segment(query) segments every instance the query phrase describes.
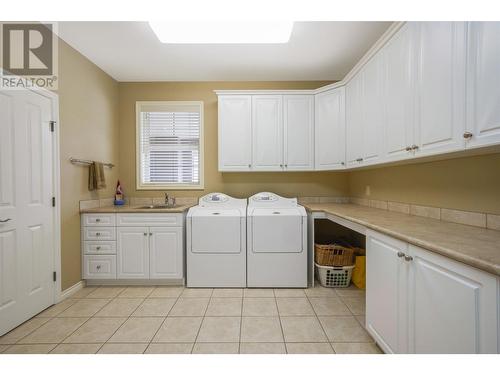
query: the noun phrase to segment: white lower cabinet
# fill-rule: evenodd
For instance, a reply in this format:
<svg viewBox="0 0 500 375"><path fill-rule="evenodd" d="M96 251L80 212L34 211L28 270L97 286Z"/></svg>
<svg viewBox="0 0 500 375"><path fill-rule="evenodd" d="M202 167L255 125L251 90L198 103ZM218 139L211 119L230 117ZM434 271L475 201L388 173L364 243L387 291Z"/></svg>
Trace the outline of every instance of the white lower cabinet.
<svg viewBox="0 0 500 375"><path fill-rule="evenodd" d="M149 279L149 228L145 227L119 227L117 233L117 258L118 262L117 269L117 279Z"/></svg>
<svg viewBox="0 0 500 375"><path fill-rule="evenodd" d="M123 213L118 214L100 214L99 218L107 225L116 223L116 227L97 227L93 220L94 214L82 214L82 248L83 278L96 280L107 279L117 279L128 280L132 279L149 280L167 279L179 281L183 279L184 249L184 215L179 213L155 213L151 214L133 213ZM102 236L96 236L95 233L111 233L114 235ZM92 226L86 226L89 222Z"/></svg>
<svg viewBox="0 0 500 375"><path fill-rule="evenodd" d="M367 329L384 351L390 353L498 353L498 278L490 274L434 253L372 231L367 231L367 268L366 323Z"/></svg>
<svg viewBox="0 0 500 375"><path fill-rule="evenodd" d="M166 278L177 279L181 279L183 275L183 233L181 227L149 227L151 235L149 241L149 275L151 279L162 279Z"/></svg>

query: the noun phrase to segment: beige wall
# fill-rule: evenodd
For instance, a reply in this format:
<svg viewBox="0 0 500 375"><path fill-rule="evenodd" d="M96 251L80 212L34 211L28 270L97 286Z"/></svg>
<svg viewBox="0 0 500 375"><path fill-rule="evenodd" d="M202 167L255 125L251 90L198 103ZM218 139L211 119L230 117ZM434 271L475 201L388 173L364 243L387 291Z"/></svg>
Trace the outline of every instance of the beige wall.
<svg viewBox="0 0 500 375"><path fill-rule="evenodd" d="M72 157L118 163L119 159L118 136L118 84L100 69L64 42L59 41L59 80L60 124L61 180L61 204L62 286L63 290L81 280L80 226L79 207L79 200L92 199L112 196L118 175L118 168L105 170L107 188L96 193L87 191L88 167L71 164L68 159Z"/></svg>
<svg viewBox="0 0 500 375"><path fill-rule="evenodd" d="M500 214L500 154L491 154L418 164L390 167L349 173L349 188L351 196L358 197L402 202L472 211ZM366 185L370 186L371 194L368 198L366 194Z"/></svg>
<svg viewBox="0 0 500 375"><path fill-rule="evenodd" d="M219 89L307 89L319 87L332 82L158 82L159 83L119 83L120 103L120 178L127 196L148 197L161 195L161 191L139 191L135 190L136 182L136 165L135 132L136 123L135 110L135 101L174 100L195 100L204 102L205 160L205 189L196 191L172 191L174 196L198 196L215 191L221 191L237 197L245 197L260 191L267 190L288 196L305 196L309 195L322 196L346 196L348 192L347 174L334 172L282 173L218 173L217 118L217 97L212 90Z"/></svg>

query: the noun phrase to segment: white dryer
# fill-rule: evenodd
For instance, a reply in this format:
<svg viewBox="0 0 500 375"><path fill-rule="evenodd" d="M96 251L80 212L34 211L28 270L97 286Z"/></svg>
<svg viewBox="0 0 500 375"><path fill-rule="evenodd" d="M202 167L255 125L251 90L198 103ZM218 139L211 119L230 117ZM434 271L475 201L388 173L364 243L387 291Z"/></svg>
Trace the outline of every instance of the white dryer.
<svg viewBox="0 0 500 375"><path fill-rule="evenodd" d="M247 199L237 199L221 193L211 193L200 198L198 205L189 209L186 220L187 250L187 259L186 270L188 287L246 287L246 213Z"/></svg>
<svg viewBox="0 0 500 375"><path fill-rule="evenodd" d="M296 198L283 198L273 193L264 192L253 195L249 199L247 210L247 287L271 287L302 288L307 287L307 216L304 207L298 205Z"/></svg>

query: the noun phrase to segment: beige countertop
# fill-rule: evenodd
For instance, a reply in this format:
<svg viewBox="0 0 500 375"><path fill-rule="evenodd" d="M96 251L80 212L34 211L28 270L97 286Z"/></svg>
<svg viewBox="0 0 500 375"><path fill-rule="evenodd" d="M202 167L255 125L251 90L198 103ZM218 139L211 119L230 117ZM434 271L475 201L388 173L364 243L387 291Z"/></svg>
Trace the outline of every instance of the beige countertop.
<svg viewBox="0 0 500 375"><path fill-rule="evenodd" d="M186 204L171 208L156 208L158 209L143 208L145 205L132 206L128 205L118 206L96 207L97 208L82 209L79 213L183 213L196 204Z"/></svg>
<svg viewBox="0 0 500 375"><path fill-rule="evenodd" d="M340 217L378 232L386 234L422 248L432 251L496 275L500 276L500 231L440 221L433 219L399 213L352 204L322 203L302 204L310 212L322 212Z"/></svg>

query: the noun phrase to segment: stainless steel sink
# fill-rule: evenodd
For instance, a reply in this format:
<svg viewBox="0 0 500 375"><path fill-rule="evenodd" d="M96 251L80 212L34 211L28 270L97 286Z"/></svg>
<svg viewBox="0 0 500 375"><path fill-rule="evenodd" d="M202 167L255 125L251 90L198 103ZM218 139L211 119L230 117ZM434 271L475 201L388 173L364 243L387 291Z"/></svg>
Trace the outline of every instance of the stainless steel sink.
<svg viewBox="0 0 500 375"><path fill-rule="evenodd" d="M138 209L170 209L175 208L180 206L176 204L170 205L172 204L166 205L168 204L160 204L158 205L149 205L138 207Z"/></svg>

